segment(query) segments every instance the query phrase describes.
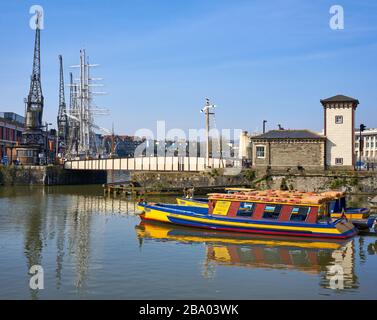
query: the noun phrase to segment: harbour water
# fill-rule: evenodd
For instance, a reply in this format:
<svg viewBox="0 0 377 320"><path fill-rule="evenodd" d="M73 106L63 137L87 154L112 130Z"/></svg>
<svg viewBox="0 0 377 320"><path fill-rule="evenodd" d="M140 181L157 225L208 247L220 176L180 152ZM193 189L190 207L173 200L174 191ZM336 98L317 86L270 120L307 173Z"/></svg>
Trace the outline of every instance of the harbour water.
<svg viewBox="0 0 377 320"><path fill-rule="evenodd" d="M281 239L262 237L235 238L228 234L204 232L199 230L152 224L142 224L135 214L136 208L134 200L104 198L101 186L71 186L67 187L0 187L0 299L219 299L377 299L377 236L373 233L360 235L351 240L339 243L324 241L309 242L298 239ZM29 286L30 277L29 270L33 265L41 265L44 271L44 290L32 290ZM333 289L333 265L340 267L345 276L342 284ZM351 200L354 205L365 205L366 197L356 197ZM164 197L158 201L175 202L174 197Z"/></svg>

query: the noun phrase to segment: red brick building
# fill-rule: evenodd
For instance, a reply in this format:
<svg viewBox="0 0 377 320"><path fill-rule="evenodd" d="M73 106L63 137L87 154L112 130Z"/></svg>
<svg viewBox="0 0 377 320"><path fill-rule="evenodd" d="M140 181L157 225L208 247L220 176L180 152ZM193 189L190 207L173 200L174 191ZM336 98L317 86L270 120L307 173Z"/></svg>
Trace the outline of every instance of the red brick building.
<svg viewBox="0 0 377 320"><path fill-rule="evenodd" d="M21 142L22 138L22 133L24 130L24 117L23 117L11 112L0 113L0 161L6 154L9 161L14 160L12 154L13 148Z"/></svg>

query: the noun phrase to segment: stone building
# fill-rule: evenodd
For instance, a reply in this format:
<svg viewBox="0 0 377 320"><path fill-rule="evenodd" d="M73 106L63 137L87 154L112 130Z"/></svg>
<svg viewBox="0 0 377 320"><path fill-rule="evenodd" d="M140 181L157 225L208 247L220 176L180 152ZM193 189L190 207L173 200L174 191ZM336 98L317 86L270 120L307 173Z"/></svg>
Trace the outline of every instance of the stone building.
<svg viewBox="0 0 377 320"><path fill-rule="evenodd" d="M327 99L321 100L324 110L324 134L327 138L326 147L326 165L329 167L340 167L349 169L353 169L356 163L355 152L355 114L359 101L353 98L342 95L338 95Z"/></svg>
<svg viewBox="0 0 377 320"><path fill-rule="evenodd" d="M280 169L285 169L293 167L317 170L325 168L325 153L326 139L325 137L307 130L273 130L264 134L250 138L252 146L252 165L255 167L268 167Z"/></svg>
<svg viewBox="0 0 377 320"><path fill-rule="evenodd" d="M355 114L359 101L355 99L342 95L338 95L320 101L323 107L324 113L324 129L323 134L319 134L306 130L284 130L282 129L270 131L262 135L248 136L249 142L249 146L245 141L244 133L240 138L240 146L243 146L239 157L251 159L253 167L290 168L300 168L317 170L329 168L342 169L354 169L356 164L355 147ZM374 146L371 139L370 147Z"/></svg>

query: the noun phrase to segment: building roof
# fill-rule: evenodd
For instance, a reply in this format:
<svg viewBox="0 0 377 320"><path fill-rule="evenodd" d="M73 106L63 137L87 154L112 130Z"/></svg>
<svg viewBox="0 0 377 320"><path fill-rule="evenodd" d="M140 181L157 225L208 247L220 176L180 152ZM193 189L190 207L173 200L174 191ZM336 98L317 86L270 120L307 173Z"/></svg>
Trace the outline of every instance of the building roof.
<svg viewBox="0 0 377 320"><path fill-rule="evenodd" d="M251 137L251 139L304 139L326 139L325 137L315 133L308 130L272 130L268 132L267 133L256 136Z"/></svg>
<svg viewBox="0 0 377 320"><path fill-rule="evenodd" d="M334 102L354 102L358 104L359 104L359 102L358 100L351 97L350 97L343 95L338 95L325 99L321 100L321 103Z"/></svg>

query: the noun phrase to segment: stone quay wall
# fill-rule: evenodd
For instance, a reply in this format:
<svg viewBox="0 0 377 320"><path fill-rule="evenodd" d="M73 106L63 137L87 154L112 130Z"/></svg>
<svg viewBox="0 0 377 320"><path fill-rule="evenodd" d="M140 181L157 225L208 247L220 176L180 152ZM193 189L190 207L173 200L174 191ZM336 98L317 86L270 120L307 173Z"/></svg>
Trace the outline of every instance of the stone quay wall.
<svg viewBox="0 0 377 320"><path fill-rule="evenodd" d="M260 189L295 190L316 192L332 190L339 190L351 193L358 194L366 193L371 194L377 194L377 173L370 173L350 171L344 172L330 171L332 172L322 171L315 173L308 173L296 172L292 173L282 172L256 171L248 169L237 175L231 176L222 174L221 170L216 170L197 173L154 172L131 172L131 180L138 183L142 186L146 186L161 189L167 188L171 186L183 188L192 187L197 187L197 188L210 186L217 187L221 186L225 187L242 186Z"/></svg>
<svg viewBox="0 0 377 320"><path fill-rule="evenodd" d="M60 166L0 166L0 185L68 185L91 184L99 184L106 183L107 173L106 171L73 171L65 170Z"/></svg>

